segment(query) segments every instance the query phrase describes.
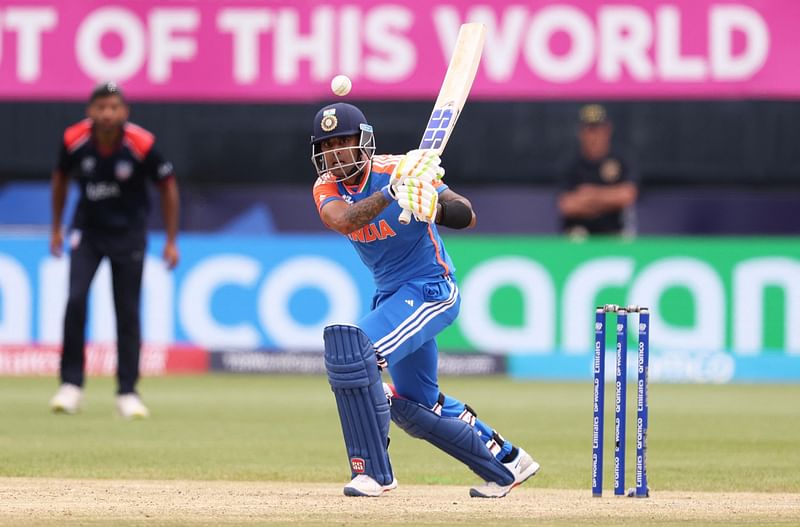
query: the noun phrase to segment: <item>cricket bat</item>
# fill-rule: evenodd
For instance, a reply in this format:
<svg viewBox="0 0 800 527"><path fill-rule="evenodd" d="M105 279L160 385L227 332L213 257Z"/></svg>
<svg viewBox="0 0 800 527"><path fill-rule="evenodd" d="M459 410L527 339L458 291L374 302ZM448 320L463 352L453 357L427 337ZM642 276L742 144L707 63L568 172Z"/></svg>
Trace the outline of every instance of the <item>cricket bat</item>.
<svg viewBox="0 0 800 527"><path fill-rule="evenodd" d="M438 155L442 153L450 137L473 84L480 61L485 39L486 27L480 23L466 23L461 25L453 52L440 91L420 142L419 149L435 151ZM411 218L411 213L404 209L399 218L400 223L408 224Z"/></svg>

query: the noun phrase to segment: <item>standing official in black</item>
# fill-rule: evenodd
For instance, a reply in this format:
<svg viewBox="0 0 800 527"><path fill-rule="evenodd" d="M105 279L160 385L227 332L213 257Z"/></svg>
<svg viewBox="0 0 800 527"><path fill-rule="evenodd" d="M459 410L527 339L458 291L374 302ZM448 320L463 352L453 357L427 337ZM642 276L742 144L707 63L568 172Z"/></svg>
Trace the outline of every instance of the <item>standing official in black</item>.
<svg viewBox="0 0 800 527"><path fill-rule="evenodd" d="M100 84L91 94L87 109L87 119L67 128L64 134L58 166L52 176L52 227L50 249L55 256L61 256L63 244L61 220L69 178L75 178L80 188L80 198L72 221L68 240L70 247L69 295L65 313L60 371L61 386L51 401L51 407L55 412L74 413L81 407L84 378L84 354L87 301L90 284L102 260L108 257L111 267L117 331L118 370L117 409L124 418L146 418L150 413L135 390L139 376L140 336L140 297L146 242L147 219L150 207L147 189L148 182L156 184L160 192L166 235L163 257L170 270L179 260L176 238L178 229L179 197L172 164L164 159L156 148L154 135L128 121L129 107L120 89L114 82Z"/></svg>
<svg viewBox="0 0 800 527"><path fill-rule="evenodd" d="M612 147L611 141L613 128L604 107L597 104L582 106L579 115L580 127L578 131L579 153L561 174L561 190L558 201L563 231L571 236L580 238L590 234L618 235L623 234L631 235L635 233L633 206L638 196L637 178L630 161Z"/></svg>

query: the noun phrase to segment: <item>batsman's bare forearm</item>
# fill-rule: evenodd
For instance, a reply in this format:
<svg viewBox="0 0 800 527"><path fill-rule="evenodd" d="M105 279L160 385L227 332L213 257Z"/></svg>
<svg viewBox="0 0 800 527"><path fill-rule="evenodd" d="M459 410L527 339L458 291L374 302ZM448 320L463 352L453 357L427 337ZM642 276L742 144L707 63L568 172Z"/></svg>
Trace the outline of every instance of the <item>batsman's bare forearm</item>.
<svg viewBox="0 0 800 527"><path fill-rule="evenodd" d="M353 204L347 204L343 202L335 202L330 204L326 209L330 209L326 215L325 222L330 228L342 234L349 234L365 226L375 219L386 207L390 205L391 201L384 196L382 192L378 191L365 199Z"/></svg>

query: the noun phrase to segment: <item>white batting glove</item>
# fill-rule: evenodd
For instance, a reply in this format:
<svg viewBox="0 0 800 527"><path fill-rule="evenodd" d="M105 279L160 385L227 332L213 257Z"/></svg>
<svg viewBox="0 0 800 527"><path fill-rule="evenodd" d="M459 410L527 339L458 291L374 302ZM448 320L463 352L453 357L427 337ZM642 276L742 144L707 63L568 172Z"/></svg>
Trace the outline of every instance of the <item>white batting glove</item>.
<svg viewBox="0 0 800 527"><path fill-rule="evenodd" d="M411 212L418 221L431 223L435 220L437 212L438 194L436 190L430 182L414 177L409 177L401 184L396 187L396 198L400 207Z"/></svg>
<svg viewBox="0 0 800 527"><path fill-rule="evenodd" d="M444 168L440 167L441 159L434 151L428 150L412 150L407 153L396 166L390 179L390 184L395 187L404 183L409 178L417 178L424 181L431 182L442 179L444 172Z"/></svg>

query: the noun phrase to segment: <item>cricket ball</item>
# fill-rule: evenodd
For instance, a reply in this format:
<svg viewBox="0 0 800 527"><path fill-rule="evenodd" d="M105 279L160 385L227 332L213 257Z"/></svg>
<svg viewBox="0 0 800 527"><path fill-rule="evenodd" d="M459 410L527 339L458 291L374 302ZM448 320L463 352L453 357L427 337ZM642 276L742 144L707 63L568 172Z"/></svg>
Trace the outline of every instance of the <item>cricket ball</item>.
<svg viewBox="0 0 800 527"><path fill-rule="evenodd" d="M337 75L332 79L331 84L331 89L333 93L339 96L343 96L347 95L350 91L352 87L352 83L350 79L345 75Z"/></svg>

